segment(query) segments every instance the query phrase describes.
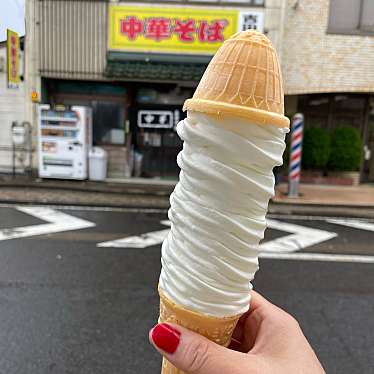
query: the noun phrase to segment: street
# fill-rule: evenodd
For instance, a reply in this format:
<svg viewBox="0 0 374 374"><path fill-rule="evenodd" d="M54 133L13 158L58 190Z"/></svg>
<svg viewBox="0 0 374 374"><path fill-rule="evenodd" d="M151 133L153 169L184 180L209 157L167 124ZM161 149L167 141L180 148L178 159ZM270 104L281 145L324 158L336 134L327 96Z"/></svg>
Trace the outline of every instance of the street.
<svg viewBox="0 0 374 374"><path fill-rule="evenodd" d="M158 296L156 290L160 267L160 243L167 232L169 224L165 210L68 207L43 207L0 205L0 374L78 373L83 374L129 373L154 374L160 371L160 357L148 343L148 331L156 322L158 315ZM256 289L272 301L296 317L328 373L372 373L374 365L374 221L366 220L320 217L269 215L269 225L262 247L264 252L254 284Z"/></svg>

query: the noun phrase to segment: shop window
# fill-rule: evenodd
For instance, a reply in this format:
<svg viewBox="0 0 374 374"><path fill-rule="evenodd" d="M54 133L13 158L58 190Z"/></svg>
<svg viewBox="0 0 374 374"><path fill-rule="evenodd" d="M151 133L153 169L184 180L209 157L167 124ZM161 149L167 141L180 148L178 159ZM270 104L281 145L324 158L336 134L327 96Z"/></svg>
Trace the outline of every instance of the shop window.
<svg viewBox="0 0 374 374"><path fill-rule="evenodd" d="M328 123L329 103L329 97L326 95L314 94L312 95L303 95L299 96L298 103L298 110L304 114L305 118L305 127L322 127L326 128Z"/></svg>
<svg viewBox="0 0 374 374"><path fill-rule="evenodd" d="M124 144L124 133L125 117L123 104L119 102L109 101L92 101L93 117L93 138L94 144Z"/></svg>
<svg viewBox="0 0 374 374"><path fill-rule="evenodd" d="M321 94L311 94L309 95L300 95L298 101L298 110L305 115L305 127L322 127L332 131L335 127L345 126L352 126L362 131L363 122L366 103L366 95L342 94L331 95Z"/></svg>
<svg viewBox="0 0 374 374"><path fill-rule="evenodd" d="M351 126L356 128L361 132L363 124L366 99L364 96L356 95L337 95L334 97L333 110L333 128L343 126Z"/></svg>
<svg viewBox="0 0 374 374"><path fill-rule="evenodd" d="M91 107L93 111L93 141L94 145L109 144L125 145L125 108L127 89L122 83L113 83L82 81L59 80L43 79L42 83L46 92L43 97L44 102L69 106L79 105Z"/></svg>
<svg viewBox="0 0 374 374"><path fill-rule="evenodd" d="M330 0L330 8L329 17L328 32L340 34L374 34L374 0Z"/></svg>
<svg viewBox="0 0 374 374"><path fill-rule="evenodd" d="M315 127L322 128L327 128L327 122L328 124L327 117L328 116L319 116L312 113L304 113L305 117L305 127L308 128L312 127L315 128Z"/></svg>

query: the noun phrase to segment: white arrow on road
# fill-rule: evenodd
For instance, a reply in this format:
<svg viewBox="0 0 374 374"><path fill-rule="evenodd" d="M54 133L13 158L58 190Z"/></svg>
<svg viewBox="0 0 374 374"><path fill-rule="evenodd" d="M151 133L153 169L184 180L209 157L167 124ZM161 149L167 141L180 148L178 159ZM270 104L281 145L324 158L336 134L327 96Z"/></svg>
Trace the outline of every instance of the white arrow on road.
<svg viewBox="0 0 374 374"><path fill-rule="evenodd" d="M363 230L372 231L374 232L374 224L364 221L356 219L326 219L326 222L345 226L349 227Z"/></svg>
<svg viewBox="0 0 374 374"><path fill-rule="evenodd" d="M292 234L260 244L260 250L264 252L270 252L285 253L294 252L331 239L337 236L336 233L289 223L271 219L267 219L267 227L273 229L292 233Z"/></svg>
<svg viewBox="0 0 374 374"><path fill-rule="evenodd" d="M144 248L155 245L161 244L168 234L170 229L165 229L161 230L145 233L138 236L131 236L111 241L103 242L96 245L99 247L104 247L127 248ZM165 220L160 222L164 225L170 226L172 222Z"/></svg>
<svg viewBox="0 0 374 374"><path fill-rule="evenodd" d="M43 224L5 229L0 229L0 241L19 238L23 238L32 236L50 234L60 232L83 229L95 226L95 223L57 211L47 207L16 207L17 210L35 217L48 223Z"/></svg>
<svg viewBox="0 0 374 374"><path fill-rule="evenodd" d="M335 233L288 223L275 220L267 220L268 227L275 229L292 233L293 234L281 238L266 242L260 245L260 250L266 252L273 252L282 253L293 252L330 239L338 235ZM111 241L100 243L96 246L101 247L132 248L144 248L155 245L161 244L169 232L169 228L163 230L155 231L136 236L131 236ZM161 221L162 224L170 226L170 221Z"/></svg>

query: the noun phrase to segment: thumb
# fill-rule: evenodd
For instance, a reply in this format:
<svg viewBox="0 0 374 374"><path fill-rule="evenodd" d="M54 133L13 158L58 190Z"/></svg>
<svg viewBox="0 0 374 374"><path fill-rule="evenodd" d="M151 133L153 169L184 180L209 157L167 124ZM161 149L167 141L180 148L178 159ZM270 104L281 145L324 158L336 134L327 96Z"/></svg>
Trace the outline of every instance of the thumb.
<svg viewBox="0 0 374 374"><path fill-rule="evenodd" d="M176 367L187 373L200 374L208 374L225 373L240 374L244 373L243 369L244 354L230 350L218 345L204 337L178 325L162 323L157 325L149 332L149 337L150 341L161 354L171 363Z"/></svg>

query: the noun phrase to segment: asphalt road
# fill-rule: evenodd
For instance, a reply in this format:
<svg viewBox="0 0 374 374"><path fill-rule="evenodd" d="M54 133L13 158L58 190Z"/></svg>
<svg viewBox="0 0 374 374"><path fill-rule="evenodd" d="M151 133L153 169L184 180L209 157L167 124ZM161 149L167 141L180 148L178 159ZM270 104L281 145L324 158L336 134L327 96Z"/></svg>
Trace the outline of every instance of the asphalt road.
<svg viewBox="0 0 374 374"><path fill-rule="evenodd" d="M129 373L154 374L160 371L160 358L148 344L147 333L158 318L158 298L156 289L160 266L160 230L167 230L166 213L162 211L152 211L58 208L26 209L9 206L0 206L0 374L38 374L51 373L72 374ZM326 217L271 216L272 224L266 235L265 242L277 245L277 253L268 252L268 257L260 259L260 268L255 281L255 288L297 318L328 373L374 373L374 222L328 222ZM323 238L326 233L335 236L322 242L310 245L310 238ZM141 237L136 237L147 232L159 232ZM136 238L128 241L122 239L132 236Z"/></svg>

